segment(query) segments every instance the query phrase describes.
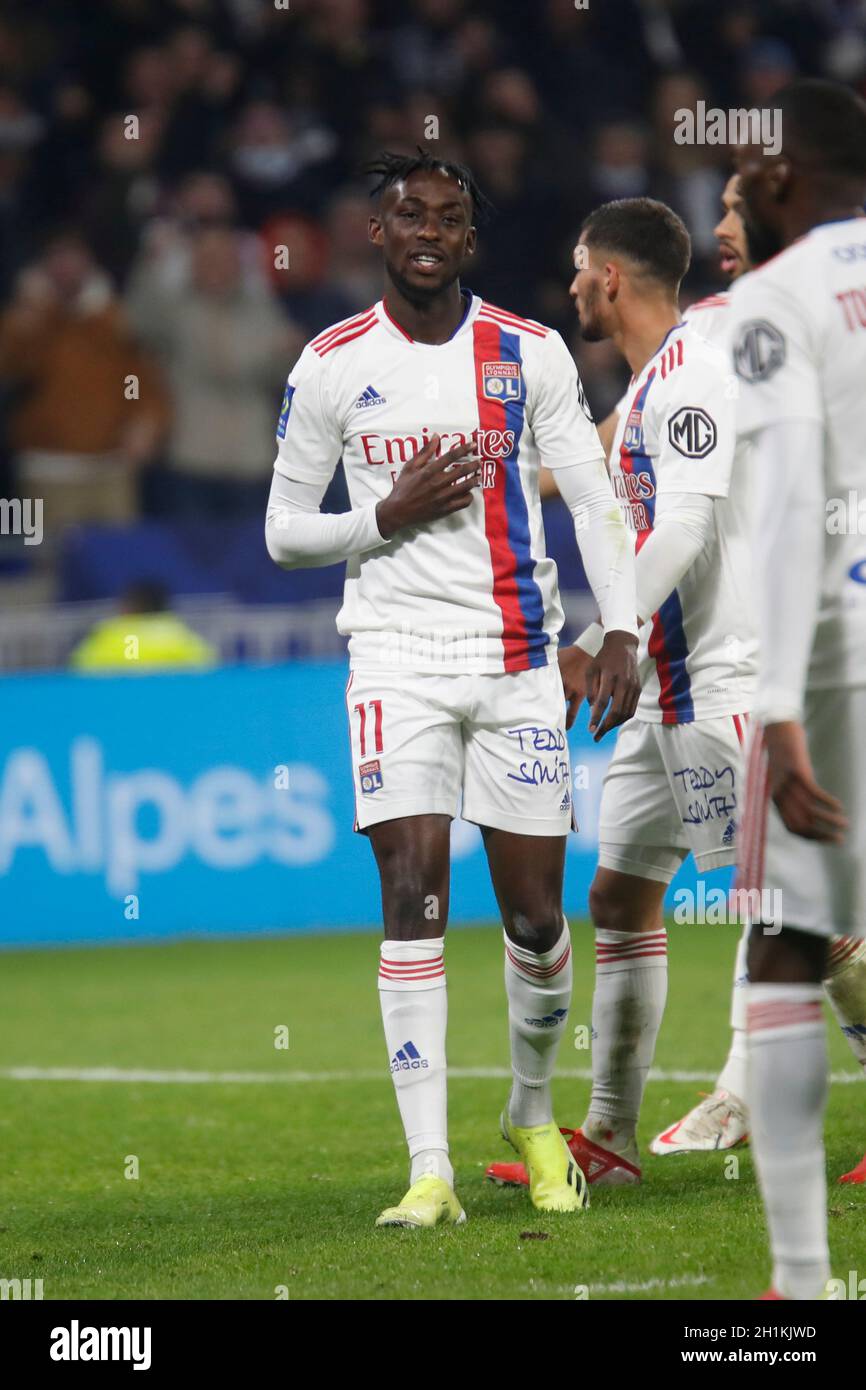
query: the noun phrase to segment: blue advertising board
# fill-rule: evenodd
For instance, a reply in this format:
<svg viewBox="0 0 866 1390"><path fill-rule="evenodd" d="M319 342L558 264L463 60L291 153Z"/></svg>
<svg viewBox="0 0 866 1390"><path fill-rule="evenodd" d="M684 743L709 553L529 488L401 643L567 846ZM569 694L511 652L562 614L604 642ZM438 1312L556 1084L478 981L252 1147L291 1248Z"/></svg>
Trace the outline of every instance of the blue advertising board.
<svg viewBox="0 0 866 1390"><path fill-rule="evenodd" d="M381 919L378 881L367 840L353 831L353 798L344 694L347 668L339 663L232 668L199 674L119 676L23 675L4 679L0 696L0 945L17 945L140 940L187 935L353 928L374 925ZM587 737L585 709L570 739L579 834L568 837L566 910L585 915L597 847L597 812L603 774L614 743L609 737L598 747ZM453 824L452 921L494 919L497 914L478 829L459 820ZM695 882L689 863L676 882L678 886Z"/></svg>

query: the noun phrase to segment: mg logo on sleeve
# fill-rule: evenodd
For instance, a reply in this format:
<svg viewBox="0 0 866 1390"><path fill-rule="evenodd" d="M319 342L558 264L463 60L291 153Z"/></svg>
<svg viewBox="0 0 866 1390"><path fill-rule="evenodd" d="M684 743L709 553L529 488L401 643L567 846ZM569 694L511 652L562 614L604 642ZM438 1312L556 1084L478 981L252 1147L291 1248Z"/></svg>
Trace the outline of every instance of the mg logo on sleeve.
<svg viewBox="0 0 866 1390"><path fill-rule="evenodd" d="M710 415L700 407L682 407L669 419L668 426L669 439L674 448L683 456L694 459L702 459L715 447L717 440L717 432L715 423Z"/></svg>
<svg viewBox="0 0 866 1390"><path fill-rule="evenodd" d="M762 320L754 320L743 324L733 351L733 357L736 374L743 380L749 383L764 381L771 377L785 361L786 345L784 336L773 324Z"/></svg>
<svg viewBox="0 0 866 1390"><path fill-rule="evenodd" d="M522 383L520 367L517 362L484 362L482 366L482 391L485 398L503 402L520 400L522 391Z"/></svg>

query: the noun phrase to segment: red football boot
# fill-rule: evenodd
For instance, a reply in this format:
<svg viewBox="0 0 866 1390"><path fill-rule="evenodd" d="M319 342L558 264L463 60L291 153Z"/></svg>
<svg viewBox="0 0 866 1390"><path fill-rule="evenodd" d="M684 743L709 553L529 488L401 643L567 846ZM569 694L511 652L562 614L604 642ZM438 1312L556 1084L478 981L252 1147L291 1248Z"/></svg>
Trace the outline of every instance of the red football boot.
<svg viewBox="0 0 866 1390"><path fill-rule="evenodd" d="M841 1176L838 1180L839 1183L861 1184L866 1182L866 1153L862 1160L849 1172Z"/></svg>
<svg viewBox="0 0 866 1390"><path fill-rule="evenodd" d="M569 1149L585 1175L588 1183L596 1183L602 1186L633 1184L641 1180L641 1169L622 1156L586 1138L582 1131L560 1127ZM528 1176L523 1164L512 1162L490 1164L485 1173L485 1178L501 1186L528 1186Z"/></svg>
<svg viewBox="0 0 866 1390"><path fill-rule="evenodd" d="M638 1164L625 1156L588 1138L582 1130L570 1131L567 1143L572 1154L584 1172L588 1183L603 1186L630 1185L641 1182L641 1170ZM637 1156L636 1145L632 1145L635 1156Z"/></svg>

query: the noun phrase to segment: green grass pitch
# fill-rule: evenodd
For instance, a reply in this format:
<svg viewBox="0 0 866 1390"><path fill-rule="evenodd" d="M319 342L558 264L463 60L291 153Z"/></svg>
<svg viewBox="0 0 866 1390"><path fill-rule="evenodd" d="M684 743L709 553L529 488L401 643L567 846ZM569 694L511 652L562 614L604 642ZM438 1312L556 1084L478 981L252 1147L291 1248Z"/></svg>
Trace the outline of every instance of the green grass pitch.
<svg viewBox="0 0 866 1390"><path fill-rule="evenodd" d="M769 1284L763 1220L749 1149L737 1149L738 1177L727 1155L646 1158L641 1188L595 1192L589 1212L571 1217L536 1214L521 1192L498 1190L481 1180L487 1161L510 1156L496 1125L508 1085L502 1077L458 1074L508 1066L500 934L495 928L453 929L447 949L450 1007L450 1127L458 1191L470 1219L463 1228L429 1232L373 1229L374 1217L403 1194L407 1165L381 1034L376 990L377 938L372 934L214 941L104 949L20 952L0 954L0 1121L4 1159L0 1173L0 1278L42 1278L45 1299L276 1299L418 1299L574 1299L577 1285L598 1298L752 1299ZM661 1070L714 1074L725 1053L734 928L670 927L671 991L655 1064ZM866 1271L866 1188L838 1187L832 1180L861 1157L866 1140L866 1092L860 1082L833 1086L827 1114L833 1272ZM15 1080L9 1070L24 1067L244 1074L243 1080ZM694 1104L701 1082L650 1081L639 1134L643 1143ZM589 1024L593 974L591 931L575 921L575 996L570 1025ZM589 1091L587 1080L563 1074L554 1085L560 1122L579 1124ZM856 1067L834 1022L829 1019L831 1066L854 1075ZM590 1055L568 1041L559 1058L562 1072L588 1069ZM275 1048L275 1029L289 1027L289 1049Z"/></svg>

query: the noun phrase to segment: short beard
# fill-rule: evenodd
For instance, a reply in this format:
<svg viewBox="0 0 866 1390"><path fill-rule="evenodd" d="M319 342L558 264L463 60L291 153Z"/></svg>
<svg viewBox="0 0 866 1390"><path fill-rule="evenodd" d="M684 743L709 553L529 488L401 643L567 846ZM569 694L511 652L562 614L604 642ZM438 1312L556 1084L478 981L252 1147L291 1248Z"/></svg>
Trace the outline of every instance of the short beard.
<svg viewBox="0 0 866 1390"><path fill-rule="evenodd" d="M448 280L434 287L420 286L408 283L404 276L392 265L386 261L386 267L389 277L401 296L416 307L423 308L448 290L459 279L459 271L455 272Z"/></svg>
<svg viewBox="0 0 866 1390"><path fill-rule="evenodd" d="M601 327L600 316L597 311L601 300L601 296L596 286L591 286L588 292L585 305L586 313L585 319L581 316L579 307L577 304L580 334L583 341L594 343L604 341L607 336Z"/></svg>
<svg viewBox="0 0 866 1390"><path fill-rule="evenodd" d="M580 323L580 336L583 341L591 343L595 343L605 341L606 336L598 326L594 324L586 324Z"/></svg>
<svg viewBox="0 0 866 1390"><path fill-rule="evenodd" d="M752 268L759 266L777 254L783 247L781 237L774 231L764 226L757 224L746 216L744 223L749 261Z"/></svg>

